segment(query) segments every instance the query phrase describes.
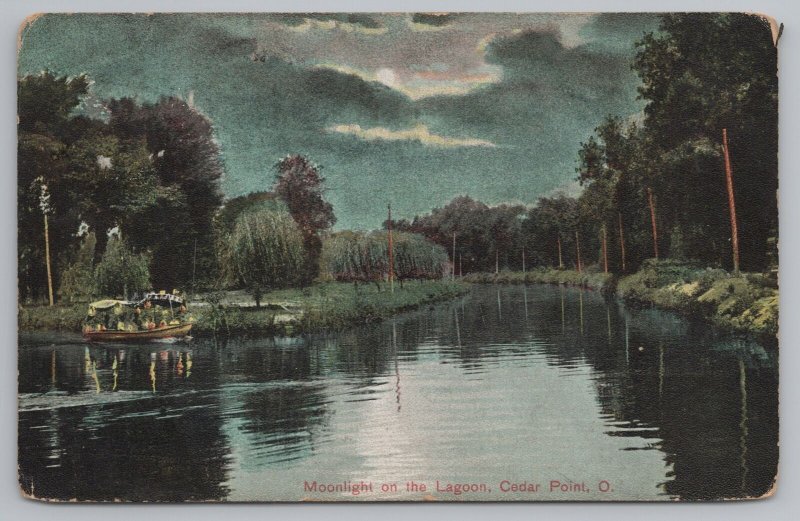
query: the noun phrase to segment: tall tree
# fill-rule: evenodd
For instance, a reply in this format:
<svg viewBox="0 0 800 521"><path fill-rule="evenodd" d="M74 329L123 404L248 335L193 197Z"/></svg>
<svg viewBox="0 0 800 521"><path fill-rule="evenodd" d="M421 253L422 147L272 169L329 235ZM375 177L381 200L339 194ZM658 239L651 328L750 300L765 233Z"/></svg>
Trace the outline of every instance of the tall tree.
<svg viewBox="0 0 800 521"><path fill-rule="evenodd" d="M17 182L18 276L19 294L21 301L30 298L37 299L47 292L43 215L39 203L40 185L47 185L50 194L48 223L55 279L76 249L79 243L74 236L80 222L75 202L79 193L70 189L67 179L69 146L86 122L84 118L71 117L88 89L88 80L83 76L72 78L64 76L58 77L46 71L41 74L26 76L18 80L18 173Z"/></svg>
<svg viewBox="0 0 800 521"><path fill-rule="evenodd" d="M639 44L634 66L642 81L640 95L647 103L645 110L645 126L657 155L667 158L666 171L659 172L663 186L659 193L660 197L685 194L684 203L667 205L676 212L693 208L688 199L693 193L715 198L699 208L708 207L725 216L727 205L716 200L715 195L726 191L723 163L720 152L722 128L728 129L739 223L742 269L759 270L766 266L768 238L777 234L777 51L770 26L765 18L755 15L736 13L719 14L692 13L663 15L658 33L647 34ZM716 242L729 248L722 261L730 267L729 238L707 232ZM695 206L692 219L700 217ZM694 225L701 227L707 224L699 221ZM678 231L686 232L685 223Z"/></svg>
<svg viewBox="0 0 800 521"><path fill-rule="evenodd" d="M336 221L332 205L324 199L324 178L320 173L321 167L312 163L309 159L300 155L290 155L278 162L276 166L277 173L273 191L286 203L292 217L297 224L303 236L303 242L306 255L306 264L304 272L304 282L311 282L319 274L319 260L322 248L320 234L333 226Z"/></svg>
<svg viewBox="0 0 800 521"><path fill-rule="evenodd" d="M135 214L126 229L126 236L133 246L142 249L146 248L153 252L151 269L154 285L167 288L189 285L193 273L212 275L216 268L213 239L213 219L223 200L219 184L223 169L219 148L215 141L212 124L201 112L183 100L173 97L164 97L154 104L137 105L132 99L112 100L109 104L111 115L109 124L115 136L125 143L137 143L143 140L159 183L155 190L153 208Z"/></svg>

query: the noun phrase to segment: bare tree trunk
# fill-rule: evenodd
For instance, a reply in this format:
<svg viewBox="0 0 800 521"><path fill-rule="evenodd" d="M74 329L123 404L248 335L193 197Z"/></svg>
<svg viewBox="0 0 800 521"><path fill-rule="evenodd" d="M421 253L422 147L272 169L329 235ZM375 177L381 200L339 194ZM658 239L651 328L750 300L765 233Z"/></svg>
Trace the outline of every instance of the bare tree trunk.
<svg viewBox="0 0 800 521"><path fill-rule="evenodd" d="M562 247L560 237L560 235L557 236L558 256L558 265L559 269L563 269L563 268Z"/></svg>
<svg viewBox="0 0 800 521"><path fill-rule="evenodd" d="M456 254L456 232L453 232L452 258L452 274L451 279L455 280Z"/></svg>
<svg viewBox="0 0 800 521"><path fill-rule="evenodd" d="M729 209L731 228L731 237L733 253L733 261L734 273L738 275L740 269L739 264L740 260L739 255L738 230L732 175L732 170L730 161L727 134L727 128L722 129L723 137L723 148Z"/></svg>
<svg viewBox="0 0 800 521"><path fill-rule="evenodd" d="M651 221L652 226L653 242L655 260L659 258L658 239L656 216L656 212L652 189L648 187L647 191L648 195L648 203L650 211Z"/></svg>
<svg viewBox="0 0 800 521"><path fill-rule="evenodd" d="M618 212L619 229L619 233L621 253L621 267L623 274L626 270L626 256L624 235L623 228L623 223L622 216L621 212Z"/></svg>
<svg viewBox="0 0 800 521"><path fill-rule="evenodd" d="M522 264L523 274L527 273L526 272L526 266L525 249L523 245L522 252Z"/></svg>
<svg viewBox="0 0 800 521"><path fill-rule="evenodd" d="M46 265L48 285L49 306L54 306L54 301L53 286L51 266L49 240L49 229L47 213L44 213L44 225L45 247Z"/></svg>
<svg viewBox="0 0 800 521"><path fill-rule="evenodd" d="M392 230L391 211L391 206L389 203L388 208L388 259L389 263L388 276L390 284L390 290L393 294L394 290L394 263L393 240Z"/></svg>
<svg viewBox="0 0 800 521"><path fill-rule="evenodd" d="M577 230L575 232L576 243L576 247L577 261L576 261L578 273L582 273L582 269L581 254L580 249L579 234Z"/></svg>
<svg viewBox="0 0 800 521"><path fill-rule="evenodd" d="M607 244L607 231L605 222L602 227L602 248L604 267L604 273L608 274L608 267Z"/></svg>

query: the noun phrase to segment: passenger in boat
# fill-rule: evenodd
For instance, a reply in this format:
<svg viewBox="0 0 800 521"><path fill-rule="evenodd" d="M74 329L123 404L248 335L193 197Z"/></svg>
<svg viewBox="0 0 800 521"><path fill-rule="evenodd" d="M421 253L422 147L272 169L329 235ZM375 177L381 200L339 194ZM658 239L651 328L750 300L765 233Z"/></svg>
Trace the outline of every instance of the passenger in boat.
<svg viewBox="0 0 800 521"><path fill-rule="evenodd" d="M132 321L138 331L146 327L143 321L143 317L141 308L137 307L134 308L133 317Z"/></svg>

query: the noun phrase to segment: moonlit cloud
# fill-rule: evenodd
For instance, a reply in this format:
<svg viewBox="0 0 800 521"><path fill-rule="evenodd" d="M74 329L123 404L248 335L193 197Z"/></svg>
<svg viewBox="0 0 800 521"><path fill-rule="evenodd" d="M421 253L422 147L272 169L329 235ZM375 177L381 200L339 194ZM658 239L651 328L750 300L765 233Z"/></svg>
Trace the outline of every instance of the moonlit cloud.
<svg viewBox="0 0 800 521"><path fill-rule="evenodd" d="M387 33L387 28L383 27L368 27L358 24L350 23L332 19L326 20L307 18L302 24L286 26L291 31L297 33L308 33L312 31L333 31L337 30L347 33L358 33L368 35L381 35Z"/></svg>
<svg viewBox="0 0 800 521"><path fill-rule="evenodd" d="M550 13L498 14L489 16L478 13L418 13L370 15L368 19L349 18L345 15L297 15L275 21L266 21L255 36L257 54L265 56L274 56L305 67L324 67L356 75L368 81L378 81L415 100L437 96L461 96L503 80L502 68L486 62L486 49L494 38L511 36L526 31L556 31L565 48L572 48L586 41L581 32L595 15ZM426 77L417 71L445 62L448 70L435 78ZM395 78L388 83L383 77L389 69Z"/></svg>
<svg viewBox="0 0 800 521"><path fill-rule="evenodd" d="M409 68L398 70L385 67L379 68L373 72L366 70L333 63L319 63L314 68L330 69L345 74L354 75L368 82L377 82L387 86L403 94L413 100L417 100L428 97L445 95L453 96L466 94L476 89L486 85L497 83L502 80L502 67L488 64L476 69L463 72L420 70L413 70Z"/></svg>
<svg viewBox="0 0 800 521"><path fill-rule="evenodd" d="M389 141L416 141L427 146L447 148L462 147L486 147L493 148L497 146L488 141L471 138L455 138L432 134L425 125L418 125L410 129L402 130L393 130L383 127L363 128L357 124L329 126L328 131L356 136L361 139L372 141L378 140Z"/></svg>

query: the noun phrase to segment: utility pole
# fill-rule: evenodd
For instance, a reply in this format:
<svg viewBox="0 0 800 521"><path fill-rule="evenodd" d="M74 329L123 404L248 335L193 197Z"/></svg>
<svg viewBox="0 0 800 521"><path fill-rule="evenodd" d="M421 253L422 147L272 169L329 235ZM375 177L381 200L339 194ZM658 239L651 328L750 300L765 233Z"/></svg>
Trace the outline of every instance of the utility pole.
<svg viewBox="0 0 800 521"><path fill-rule="evenodd" d="M737 275L739 274L739 254L738 231L732 175L732 169L729 154L729 150L727 134L727 128L722 128L723 142L723 148L725 169L727 190L730 217L732 249L734 273Z"/></svg>
<svg viewBox="0 0 800 521"><path fill-rule="evenodd" d="M650 212L652 228L653 239L653 243L655 259L659 258L658 242L658 238L656 216L656 212L652 188L648 187L647 191L648 197L648 203Z"/></svg>
<svg viewBox="0 0 800 521"><path fill-rule="evenodd" d="M52 273L50 256L49 237L48 215L45 212L44 217L44 227L45 245L46 265L48 285L49 307L54 306L53 283L52 278Z"/></svg>
<svg viewBox="0 0 800 521"><path fill-rule="evenodd" d="M54 299L52 275L49 240L49 230L48 215L51 210L49 202L50 196L47 190L47 186L44 182L43 178L39 177L38 180L40 184L40 193L39 202L40 208L43 214L44 222L45 255L48 286L49 306L54 306Z"/></svg>
<svg viewBox="0 0 800 521"><path fill-rule="evenodd" d="M452 256L452 274L451 279L455 279L456 254L456 233L454 230L453 235Z"/></svg>
<svg viewBox="0 0 800 521"><path fill-rule="evenodd" d="M621 266L623 274L626 270L626 259L625 244L623 228L623 223L622 216L621 212L618 212L619 229L619 233L621 253Z"/></svg>
<svg viewBox="0 0 800 521"><path fill-rule="evenodd" d="M392 227L391 208L390 202L387 206L388 212L388 262L389 260L388 276L390 284L390 291L394 294L394 264L393 241Z"/></svg>
<svg viewBox="0 0 800 521"><path fill-rule="evenodd" d="M602 226L602 249L604 265L604 273L608 274L608 267L607 244L607 231L605 222Z"/></svg>
<svg viewBox="0 0 800 521"><path fill-rule="evenodd" d="M526 272L526 263L525 252L525 248L523 245L522 252L522 262L523 274L527 273Z"/></svg>
<svg viewBox="0 0 800 521"><path fill-rule="evenodd" d="M197 243L197 238L195 238L194 241L193 259L192 280L192 298L195 298L195 289L196 265Z"/></svg>

